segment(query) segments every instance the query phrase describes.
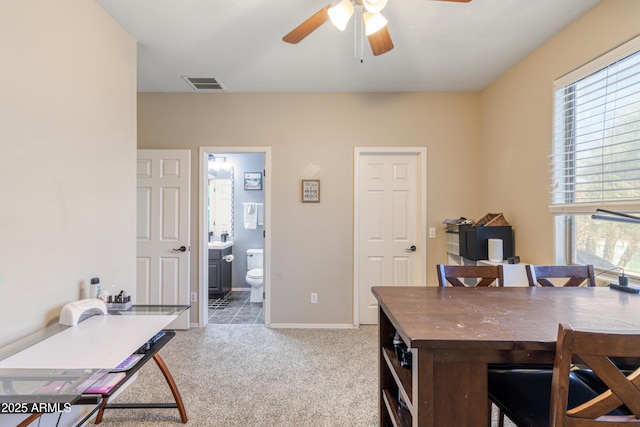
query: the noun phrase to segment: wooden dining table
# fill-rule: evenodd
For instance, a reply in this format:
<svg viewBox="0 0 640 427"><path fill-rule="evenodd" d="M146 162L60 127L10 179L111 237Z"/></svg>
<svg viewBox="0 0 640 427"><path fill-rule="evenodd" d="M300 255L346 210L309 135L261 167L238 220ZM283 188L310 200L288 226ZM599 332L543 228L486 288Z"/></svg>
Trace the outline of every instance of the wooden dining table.
<svg viewBox="0 0 640 427"><path fill-rule="evenodd" d="M379 372L380 394L380 426L455 427L487 425L490 415L490 406L487 393L487 370L489 364L527 363L532 364L553 364L558 327L559 323L568 323L576 329L607 330L631 330L640 332L640 295L618 291L607 287L497 287L493 288L449 287L390 287L378 286L371 289L379 303L379 331L380 357ZM396 357L393 340L396 331L412 353L411 368L403 367Z"/></svg>

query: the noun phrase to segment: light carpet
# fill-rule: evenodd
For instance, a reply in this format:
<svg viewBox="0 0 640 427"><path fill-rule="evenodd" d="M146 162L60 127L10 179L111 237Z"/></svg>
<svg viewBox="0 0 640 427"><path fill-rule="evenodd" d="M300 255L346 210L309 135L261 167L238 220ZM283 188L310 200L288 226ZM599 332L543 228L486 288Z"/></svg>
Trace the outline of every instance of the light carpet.
<svg viewBox="0 0 640 427"><path fill-rule="evenodd" d="M168 366L181 392L189 420L187 426L228 427L236 426L285 427L312 426L376 426L378 418L377 368L377 326L362 326L358 329L270 329L262 325L211 325L205 328L178 331L177 336L159 352ZM123 391L113 402L172 402L171 393L155 363L149 362L140 370L138 379ZM181 425L177 409L113 409L106 411L102 425L106 427L121 426L172 426Z"/></svg>

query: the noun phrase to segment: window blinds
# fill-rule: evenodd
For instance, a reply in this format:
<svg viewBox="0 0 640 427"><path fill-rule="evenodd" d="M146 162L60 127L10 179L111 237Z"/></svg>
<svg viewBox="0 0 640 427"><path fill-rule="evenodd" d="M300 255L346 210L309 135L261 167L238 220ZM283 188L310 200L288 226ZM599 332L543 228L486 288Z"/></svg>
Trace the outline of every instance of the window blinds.
<svg viewBox="0 0 640 427"><path fill-rule="evenodd" d="M629 53L629 46L603 66L601 57L597 62L598 67L595 71L591 63L587 70L581 69L556 82L555 94L554 137L552 159L552 212L591 212L597 207L607 206L611 209L636 210L640 204L640 43L634 39L636 51Z"/></svg>

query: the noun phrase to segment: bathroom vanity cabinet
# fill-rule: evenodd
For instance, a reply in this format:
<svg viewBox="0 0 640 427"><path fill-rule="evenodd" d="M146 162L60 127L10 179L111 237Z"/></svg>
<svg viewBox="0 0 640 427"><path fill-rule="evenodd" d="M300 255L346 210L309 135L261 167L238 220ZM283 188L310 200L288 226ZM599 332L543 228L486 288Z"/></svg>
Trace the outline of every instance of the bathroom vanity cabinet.
<svg viewBox="0 0 640 427"><path fill-rule="evenodd" d="M232 246L220 249L213 249L209 248L208 267L208 276L209 298L219 298L224 297L227 293L231 291L232 283L232 266L231 262L227 262L223 258L228 255L232 255Z"/></svg>

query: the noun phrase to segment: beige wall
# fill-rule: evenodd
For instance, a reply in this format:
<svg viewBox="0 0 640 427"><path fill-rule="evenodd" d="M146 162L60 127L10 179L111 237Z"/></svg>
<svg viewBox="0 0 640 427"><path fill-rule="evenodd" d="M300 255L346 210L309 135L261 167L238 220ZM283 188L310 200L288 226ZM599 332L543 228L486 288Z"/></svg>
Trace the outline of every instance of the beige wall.
<svg viewBox="0 0 640 427"><path fill-rule="evenodd" d="M2 2L0 6L0 144L0 195L2 199L0 211L0 346L32 331L43 328L48 322L56 319L63 305L81 297L91 277L99 275L104 285L135 291L135 193L136 107L136 44L96 2L82 0L22 0Z"/></svg>
<svg viewBox="0 0 640 427"><path fill-rule="evenodd" d="M553 84L554 80L610 50L640 33L640 2L636 0L606 0L510 70L481 93L482 139L481 162L486 166L480 176L482 191L480 211L503 211L516 230L516 248L523 261L540 264L554 262L553 223L548 207L550 203L549 157L552 148Z"/></svg>
<svg viewBox="0 0 640 427"><path fill-rule="evenodd" d="M381 146L427 146L428 226L441 230L444 217L479 214L479 189L476 180L482 166L477 162L479 141L478 96L472 93L370 94L336 93L228 94L155 94L138 94L138 148L186 148L192 150L192 164L197 165L198 146L272 146L272 174L271 323L278 324L351 324L353 300L353 201L354 147ZM197 249L199 231L197 171L195 167L192 173L192 289L197 288L199 263ZM429 283L435 282L435 264L446 260L444 235L440 231L436 240L429 240L426 263ZM303 178L321 179L321 204L304 204L299 201L299 181ZM309 304L311 292L318 292L318 305ZM319 168L317 175L309 176L308 170Z"/></svg>

